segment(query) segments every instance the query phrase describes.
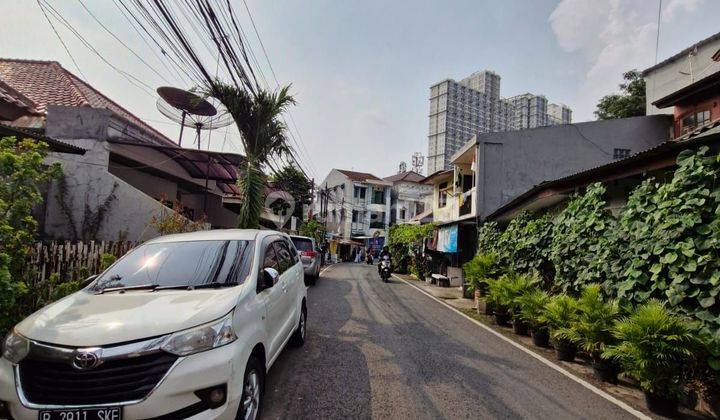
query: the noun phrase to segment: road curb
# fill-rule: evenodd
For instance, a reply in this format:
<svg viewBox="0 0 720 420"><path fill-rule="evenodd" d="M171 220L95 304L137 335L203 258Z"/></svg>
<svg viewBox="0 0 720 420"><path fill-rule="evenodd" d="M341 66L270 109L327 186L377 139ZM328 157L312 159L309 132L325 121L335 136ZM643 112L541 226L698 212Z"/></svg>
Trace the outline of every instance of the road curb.
<svg viewBox="0 0 720 420"><path fill-rule="evenodd" d="M652 418L611 395L570 372L561 366L520 344L512 340L477 320L467 315L459 310L408 281L392 273L392 277L403 282L409 286L477 325L504 341L519 349L549 367L581 385L590 391L603 398L636 417L645 420L650 420Z"/></svg>

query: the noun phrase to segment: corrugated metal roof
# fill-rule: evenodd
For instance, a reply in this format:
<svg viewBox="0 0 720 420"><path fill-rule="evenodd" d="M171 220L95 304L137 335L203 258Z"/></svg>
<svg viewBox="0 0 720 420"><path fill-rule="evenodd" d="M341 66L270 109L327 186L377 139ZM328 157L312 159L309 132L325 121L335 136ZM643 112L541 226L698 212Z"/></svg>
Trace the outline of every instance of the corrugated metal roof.
<svg viewBox="0 0 720 420"><path fill-rule="evenodd" d="M15 127L0 123L0 136L14 136L20 138L31 138L42 141L48 144L51 151L63 153L78 154L84 154L86 150L77 146L60 141L46 136L40 133L32 131L27 129Z"/></svg>

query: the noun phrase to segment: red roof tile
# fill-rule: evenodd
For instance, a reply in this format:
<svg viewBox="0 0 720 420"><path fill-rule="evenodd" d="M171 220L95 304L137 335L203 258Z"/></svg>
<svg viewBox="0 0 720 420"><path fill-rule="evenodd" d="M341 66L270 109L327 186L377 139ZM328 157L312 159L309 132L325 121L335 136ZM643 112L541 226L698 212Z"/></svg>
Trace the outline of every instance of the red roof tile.
<svg viewBox="0 0 720 420"><path fill-rule="evenodd" d="M54 105L59 106L87 107L108 109L141 128L150 131L154 136L167 143L174 144L170 139L128 111L64 68L57 61L43 61L0 58L0 79L35 104L38 112L45 113L48 106Z"/></svg>

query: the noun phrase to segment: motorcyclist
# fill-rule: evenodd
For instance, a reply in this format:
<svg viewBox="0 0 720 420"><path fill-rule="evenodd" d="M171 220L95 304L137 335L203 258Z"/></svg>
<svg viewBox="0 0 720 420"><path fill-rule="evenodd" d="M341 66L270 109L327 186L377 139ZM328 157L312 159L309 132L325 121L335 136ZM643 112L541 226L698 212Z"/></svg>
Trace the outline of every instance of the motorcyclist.
<svg viewBox="0 0 720 420"><path fill-rule="evenodd" d="M391 263L391 268L392 266L392 258L388 246L384 246L379 256L378 271L379 275L381 271L381 265L385 255L388 257Z"/></svg>

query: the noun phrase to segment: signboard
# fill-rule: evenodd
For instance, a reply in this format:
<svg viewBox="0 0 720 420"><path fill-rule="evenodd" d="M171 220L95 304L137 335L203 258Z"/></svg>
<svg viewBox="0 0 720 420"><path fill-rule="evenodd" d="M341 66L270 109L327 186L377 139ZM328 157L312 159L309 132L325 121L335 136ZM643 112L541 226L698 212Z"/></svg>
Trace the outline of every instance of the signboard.
<svg viewBox="0 0 720 420"><path fill-rule="evenodd" d="M436 250L447 253L457 253L458 224L446 227L441 227L438 232L438 236Z"/></svg>
<svg viewBox="0 0 720 420"><path fill-rule="evenodd" d="M383 248L385 239L384 237L379 236L377 237L369 238L368 241L368 245L374 250L380 250Z"/></svg>

